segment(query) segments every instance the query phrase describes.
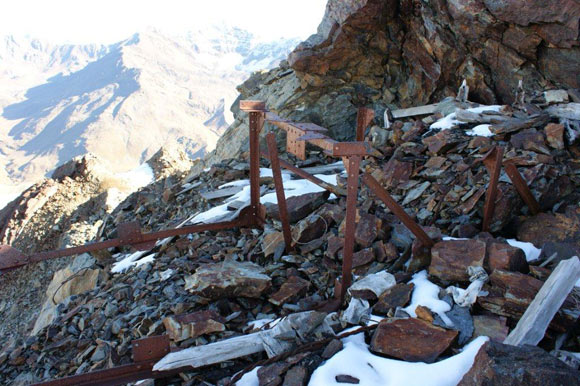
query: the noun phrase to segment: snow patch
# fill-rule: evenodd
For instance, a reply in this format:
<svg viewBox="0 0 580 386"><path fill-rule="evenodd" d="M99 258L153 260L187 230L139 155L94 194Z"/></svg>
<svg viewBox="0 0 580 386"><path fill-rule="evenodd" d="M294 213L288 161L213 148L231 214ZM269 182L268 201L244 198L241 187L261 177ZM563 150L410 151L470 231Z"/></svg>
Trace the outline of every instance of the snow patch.
<svg viewBox="0 0 580 386"><path fill-rule="evenodd" d="M461 353L436 363L428 364L421 362L408 362L380 357L372 354L364 340L364 334L360 333L343 339L344 349L332 357L323 365L316 369L312 375L309 386L345 385L336 381L336 375L350 375L360 380L359 386L421 386L425 385L436 386L456 386L473 365L477 352L489 338L479 337L465 346Z"/></svg>
<svg viewBox="0 0 580 386"><path fill-rule="evenodd" d="M134 266L140 266L144 264L149 263L154 261L154 254L153 254L142 259L141 258L149 252L147 251L138 251L128 255L119 261L113 264L113 266L111 269L111 273L122 273L128 270Z"/></svg>
<svg viewBox="0 0 580 386"><path fill-rule="evenodd" d="M144 163L136 168L126 172L116 174L116 178L117 177L127 182L127 184L136 190L140 188L148 185L154 182L155 178L154 172L148 163Z"/></svg>
<svg viewBox="0 0 580 386"><path fill-rule="evenodd" d="M236 386L259 386L259 379L257 374L259 369L262 367L258 366L251 371L243 375L241 379L237 382L236 381Z"/></svg>
<svg viewBox="0 0 580 386"><path fill-rule="evenodd" d="M470 130L466 131L466 134L470 136L474 136L491 137L494 135L491 130L490 131L491 125L489 124L483 124L477 126Z"/></svg>
<svg viewBox="0 0 580 386"><path fill-rule="evenodd" d="M415 274L410 282L414 284L413 294L412 295L411 304L405 308L402 309L413 317L417 316L415 311L418 306L423 306L428 308L433 312L437 313L448 326L454 326L450 319L446 316L446 312L451 310L451 306L444 301L439 299L440 287L434 284L427 279L427 271L424 270Z"/></svg>
<svg viewBox="0 0 580 386"><path fill-rule="evenodd" d="M461 124L465 124L465 122L462 122L456 119L456 113L451 113L434 123L429 127L432 129L436 129L445 130L450 129ZM500 105L492 105L488 106L484 105L482 106L466 109L466 111L473 113L482 113L487 111L494 112L498 112L504 107ZM473 135L479 135L478 133ZM484 126L483 124L479 126ZM478 130L483 130L482 128Z"/></svg>
<svg viewBox="0 0 580 386"><path fill-rule="evenodd" d="M538 259L541 253L541 249L536 248L532 243L526 242L521 242L513 239L506 240L508 244L514 247L522 249L524 251L527 261L530 262L534 261Z"/></svg>

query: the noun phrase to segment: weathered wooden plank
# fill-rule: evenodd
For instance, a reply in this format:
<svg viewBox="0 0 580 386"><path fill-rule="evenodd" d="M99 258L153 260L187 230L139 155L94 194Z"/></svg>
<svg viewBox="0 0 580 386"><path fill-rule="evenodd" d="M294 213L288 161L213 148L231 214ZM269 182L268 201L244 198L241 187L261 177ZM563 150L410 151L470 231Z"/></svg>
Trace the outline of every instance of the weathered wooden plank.
<svg viewBox="0 0 580 386"><path fill-rule="evenodd" d="M206 200L211 200L219 198L230 197L238 193L243 190L243 186L234 186L226 188L220 189L219 189L212 191L201 192L200 195Z"/></svg>
<svg viewBox="0 0 580 386"><path fill-rule="evenodd" d="M561 104L555 105L548 107L545 111L549 114L556 117L561 118L577 120L580 120L580 103L568 103L566 104Z"/></svg>
<svg viewBox="0 0 580 386"><path fill-rule="evenodd" d="M391 112L393 118L396 119L407 117L432 114L436 111L438 104L431 104L427 105L409 108L395 110Z"/></svg>
<svg viewBox="0 0 580 386"><path fill-rule="evenodd" d="M524 344L536 345L541 341L549 324L562 305L580 277L580 261L577 257L573 257L567 260L561 261L540 290L518 323L515 329L509 334L504 343L517 346L526 345Z"/></svg>

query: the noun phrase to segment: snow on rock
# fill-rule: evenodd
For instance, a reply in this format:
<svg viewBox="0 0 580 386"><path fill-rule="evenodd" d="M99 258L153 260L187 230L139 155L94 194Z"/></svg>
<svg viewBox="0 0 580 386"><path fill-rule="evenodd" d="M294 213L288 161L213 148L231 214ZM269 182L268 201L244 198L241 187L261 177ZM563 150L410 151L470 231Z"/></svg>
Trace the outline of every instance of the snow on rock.
<svg viewBox="0 0 580 386"><path fill-rule="evenodd" d="M146 258L140 259L148 253L148 251L137 251L137 252L127 255L123 258L114 264L111 269L111 273L122 273L128 270L134 266L140 266L144 264L154 262L154 254L144 257Z"/></svg>
<svg viewBox="0 0 580 386"><path fill-rule="evenodd" d="M430 128L433 129L447 130L464 123L456 119L456 113L451 113L431 125ZM484 105L478 107L466 109L466 111L473 113L481 113L489 111L492 112L498 112L504 107L500 105L492 105L488 106ZM477 130L484 131L481 128ZM479 134L472 134L475 135L481 135Z"/></svg>
<svg viewBox="0 0 580 386"><path fill-rule="evenodd" d="M541 249L536 248L532 243L526 242L521 242L513 239L506 240L508 244L514 247L522 249L524 251L527 261L530 262L534 261L538 259L541 253Z"/></svg>
<svg viewBox="0 0 580 386"><path fill-rule="evenodd" d="M245 374L244 375L236 384L236 386L259 386L258 370L262 367L258 366L251 371Z"/></svg>
<svg viewBox="0 0 580 386"><path fill-rule="evenodd" d="M115 176L125 181L130 186L136 190L142 187L149 185L155 181L155 176L153 170L148 163L144 163L136 168L123 173L119 173Z"/></svg>
<svg viewBox="0 0 580 386"><path fill-rule="evenodd" d="M489 124L483 124L477 126L470 130L466 131L466 134L470 136L476 136L491 137L494 135L491 130L490 131L491 125Z"/></svg>
<svg viewBox="0 0 580 386"><path fill-rule="evenodd" d="M410 282L414 284L414 288L410 305L403 309L406 312L413 317L417 316L415 311L418 305L427 307L433 312L437 313L448 326L454 326L450 319L446 316L446 312L451 310L451 306L447 303L439 299L440 287L434 284L427 279L427 271L424 270L415 274Z"/></svg>
<svg viewBox="0 0 580 386"><path fill-rule="evenodd" d="M309 386L344 385L336 381L336 375L349 375L359 380L361 386L421 386L425 385L436 386L453 386L457 384L473 365L475 357L481 347L489 338L479 337L464 347L462 352L454 356L436 363L428 364L421 362L408 362L380 357L372 354L364 340L364 334L360 333L343 339L344 348L316 370L312 375ZM253 383L246 383L243 385L250 385Z"/></svg>

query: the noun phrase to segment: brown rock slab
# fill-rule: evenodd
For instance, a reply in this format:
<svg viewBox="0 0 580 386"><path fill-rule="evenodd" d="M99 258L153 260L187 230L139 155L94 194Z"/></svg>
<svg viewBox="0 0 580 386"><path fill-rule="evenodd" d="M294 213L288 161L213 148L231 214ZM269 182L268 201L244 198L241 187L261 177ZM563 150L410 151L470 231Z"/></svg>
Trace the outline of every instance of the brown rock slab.
<svg viewBox="0 0 580 386"><path fill-rule="evenodd" d="M419 305L418 307L417 305L415 312L418 318L427 322L431 323L434 321L434 317L432 311L427 307Z"/></svg>
<svg viewBox="0 0 580 386"><path fill-rule="evenodd" d="M484 344L476 355L473 366L464 376L458 385L463 386L487 385L502 386L541 386L580 385L580 372L573 369L540 348L531 346L518 347L499 343L491 341Z"/></svg>
<svg viewBox="0 0 580 386"><path fill-rule="evenodd" d="M546 146L543 134L535 129L527 129L515 134L511 137L510 142L515 148L520 149L533 151L542 153L550 155L549 149Z"/></svg>
<svg viewBox="0 0 580 386"><path fill-rule="evenodd" d="M259 298L271 285L271 280L269 276L265 275L262 267L254 263L246 262L225 261L221 263L202 265L197 270L194 275L185 277L185 289L193 293L209 299L215 300L223 298L240 297Z"/></svg>
<svg viewBox="0 0 580 386"><path fill-rule="evenodd" d="M387 355L407 361L416 362L420 361L430 363L436 360L438 356L448 349L457 337L458 332L437 327L427 322L413 318L407 319L386 319L380 322L373 336L370 348L374 352Z"/></svg>
<svg viewBox="0 0 580 386"><path fill-rule="evenodd" d="M460 282L465 282L469 280L469 276L466 269L470 266L476 266L483 267L484 262L486 255L486 243L478 240L449 240L439 242L434 245L431 251L431 263L429 267L429 274L444 280Z"/></svg>
<svg viewBox="0 0 580 386"><path fill-rule="evenodd" d="M544 130L546 135L546 139L549 146L555 149L559 150L564 149L565 145L564 140L564 125L551 123L546 126Z"/></svg>
<svg viewBox="0 0 580 386"><path fill-rule="evenodd" d="M576 248L580 254L580 209L570 209L563 213L541 213L524 221L518 229L517 236L517 240L533 243L536 247L541 248L546 242L559 242L568 243Z"/></svg>
<svg viewBox="0 0 580 386"><path fill-rule="evenodd" d="M174 316L170 316L163 319L163 323L167 332L172 340L178 342L191 338L195 338L203 335L225 331L224 321L222 317L214 311L200 311L189 314Z"/></svg>
<svg viewBox="0 0 580 386"><path fill-rule="evenodd" d="M323 216L317 214L313 214L308 217L300 221L293 227L292 232L292 236L293 240L299 243L306 243L319 238L322 237L327 230L330 225L327 220L325 220Z"/></svg>
<svg viewBox="0 0 580 386"><path fill-rule="evenodd" d="M488 315L473 315L474 328L474 332L473 337L486 336L493 340L497 342L503 342L509 333L509 328L506 324L507 320L505 317L501 317Z"/></svg>
<svg viewBox="0 0 580 386"><path fill-rule="evenodd" d="M373 312L380 315L387 315L390 309L395 309L398 307L402 307L406 306L409 302L411 298L412 292L414 286L412 283L410 284L399 283L383 292L380 296L377 302L373 308Z"/></svg>
<svg viewBox="0 0 580 386"><path fill-rule="evenodd" d="M331 236L328 240L327 246L326 255L331 258L336 258L340 250L344 249L344 238L339 237L335 236Z"/></svg>
<svg viewBox="0 0 580 386"><path fill-rule="evenodd" d="M291 276L281 287L279 291L278 291L269 298L269 301L273 304L280 306L286 303L291 302L305 295L310 285L308 281L301 278L297 276Z"/></svg>
<svg viewBox="0 0 580 386"><path fill-rule="evenodd" d="M375 260L375 256L373 248L366 248L362 250L353 254L353 263L352 267L355 268L368 264Z"/></svg>
<svg viewBox="0 0 580 386"><path fill-rule="evenodd" d="M305 386L308 379L309 373L307 368L303 366L298 365L293 367L288 370L284 377L283 386Z"/></svg>
<svg viewBox="0 0 580 386"><path fill-rule="evenodd" d="M312 193L287 198L286 201L289 222L294 223L303 219L309 215L318 208L325 203L329 196L329 192L325 191L324 192ZM267 214L277 220L280 220L278 204L266 204Z"/></svg>
<svg viewBox="0 0 580 386"><path fill-rule="evenodd" d="M487 246L488 254L488 262L490 271L498 269L509 271L515 271L525 273L529 272L529 267L524 252L519 248L514 247L508 244L498 243L492 243Z"/></svg>
<svg viewBox="0 0 580 386"><path fill-rule="evenodd" d="M285 244L284 237L282 232L273 232L265 235L262 241L262 249L265 256L268 257L274 255L285 248Z"/></svg>
<svg viewBox="0 0 580 386"><path fill-rule="evenodd" d="M337 339L333 339L325 348L322 354L321 355L323 359L329 359L335 355L337 353L343 349L343 344L341 340Z"/></svg>
<svg viewBox="0 0 580 386"><path fill-rule="evenodd" d="M378 236L382 225L382 221L373 215L365 214L361 214L356 225L355 234L355 240L357 244L364 248L370 247L374 241Z"/></svg>
<svg viewBox="0 0 580 386"><path fill-rule="evenodd" d="M437 134L423 139L423 144L427 146L430 153L437 154L444 154L450 150L456 145L461 142L465 141L465 136L459 130L445 130L438 133Z"/></svg>

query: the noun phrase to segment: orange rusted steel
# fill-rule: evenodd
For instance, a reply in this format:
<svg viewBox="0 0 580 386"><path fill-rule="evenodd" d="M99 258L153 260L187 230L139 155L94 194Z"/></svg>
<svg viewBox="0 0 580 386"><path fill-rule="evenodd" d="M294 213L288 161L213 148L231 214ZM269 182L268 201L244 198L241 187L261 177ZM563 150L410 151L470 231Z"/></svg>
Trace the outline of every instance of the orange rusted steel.
<svg viewBox="0 0 580 386"><path fill-rule="evenodd" d="M522 177L517 168L512 162L505 162L504 166L506 173L510 179L523 200L526 204L530 210L533 215L537 215L542 211L539 204L525 181Z"/></svg>
<svg viewBox="0 0 580 386"><path fill-rule="evenodd" d="M358 197L359 177L359 171L361 156L357 155L349 157L347 184L347 199L346 206L345 229L345 237L343 253L342 278L340 296L341 303L344 303L346 293L352 282L352 263L354 250L356 219L356 206Z"/></svg>
<svg viewBox="0 0 580 386"><path fill-rule="evenodd" d="M375 114L373 109L362 107L358 109L357 116L356 137L356 141L364 141L364 136L366 128L368 127L374 118Z"/></svg>
<svg viewBox="0 0 580 386"><path fill-rule="evenodd" d="M497 191L503 156L503 148L499 147L495 147L483 160L485 166L490 174L490 179L484 205L484 215L482 227L482 231L487 232L490 228L495 206Z"/></svg>
<svg viewBox="0 0 580 386"><path fill-rule="evenodd" d="M266 137L270 158L277 199L279 216L282 224L283 234L287 253L292 250L292 239L288 214L281 171L275 135L273 133L269 133Z"/></svg>
<svg viewBox="0 0 580 386"><path fill-rule="evenodd" d="M387 192L374 177L369 174L363 174L362 180L377 197L382 200L391 211L422 243L426 247L431 248L435 243L427 234L420 225L415 222L405 211Z"/></svg>

